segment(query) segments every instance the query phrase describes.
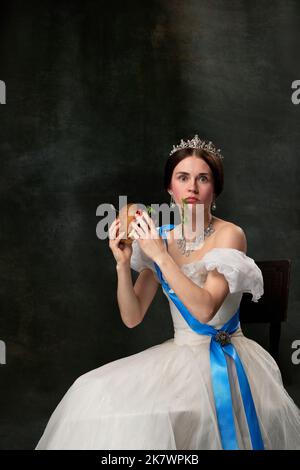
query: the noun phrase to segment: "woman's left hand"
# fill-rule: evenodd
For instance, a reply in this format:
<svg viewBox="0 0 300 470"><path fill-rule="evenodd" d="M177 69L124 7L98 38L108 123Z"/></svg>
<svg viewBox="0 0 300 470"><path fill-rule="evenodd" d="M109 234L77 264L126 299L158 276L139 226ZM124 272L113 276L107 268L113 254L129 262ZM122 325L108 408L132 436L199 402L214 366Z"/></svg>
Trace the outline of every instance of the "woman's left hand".
<svg viewBox="0 0 300 470"><path fill-rule="evenodd" d="M160 236L152 220L149 215L145 211L141 211L143 215L136 215L135 218L136 221L132 221L130 225L132 226L131 234L138 242L143 251L148 257L154 261L159 257L160 257L167 252L165 244L163 240Z"/></svg>

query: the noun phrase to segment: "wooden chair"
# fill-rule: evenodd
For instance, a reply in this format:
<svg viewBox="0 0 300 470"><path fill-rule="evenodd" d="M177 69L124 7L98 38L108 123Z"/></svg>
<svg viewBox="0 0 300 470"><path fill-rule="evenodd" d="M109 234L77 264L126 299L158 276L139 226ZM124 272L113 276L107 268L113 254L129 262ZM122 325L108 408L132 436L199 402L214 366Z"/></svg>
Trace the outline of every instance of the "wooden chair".
<svg viewBox="0 0 300 470"><path fill-rule="evenodd" d="M291 259L285 259L282 260L255 261L262 272L264 283L264 294L257 303L251 301L252 295L248 293L244 293L240 305L240 318L241 326L245 323L267 323L270 325L269 332L269 351L277 363L279 363L279 346L281 331L281 322L287 321L287 313L289 290L290 281Z"/></svg>

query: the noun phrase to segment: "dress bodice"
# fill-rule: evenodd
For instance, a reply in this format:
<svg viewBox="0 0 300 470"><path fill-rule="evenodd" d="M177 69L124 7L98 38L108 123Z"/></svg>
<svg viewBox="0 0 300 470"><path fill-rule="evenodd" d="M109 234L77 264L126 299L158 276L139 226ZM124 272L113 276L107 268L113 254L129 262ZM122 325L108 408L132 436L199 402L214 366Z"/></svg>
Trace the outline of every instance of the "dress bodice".
<svg viewBox="0 0 300 470"><path fill-rule="evenodd" d="M252 294L252 301L257 302L264 292L263 285L263 279L261 271L252 258L248 257L244 252L233 248L212 248L199 260L184 264L180 268L184 274L200 287L204 286L209 271L216 269L219 273L223 274L229 285L229 292L221 306L213 318L208 324L213 326L218 329L222 327L236 312L240 304L243 293L247 292ZM191 329L175 305L163 289L163 291L168 300L174 326L174 335L180 337L189 337L191 342L198 341L198 334ZM158 280L154 263L149 257L147 257L140 247L136 239L133 243L133 251L131 259L131 268L139 272L147 268L151 269Z"/></svg>

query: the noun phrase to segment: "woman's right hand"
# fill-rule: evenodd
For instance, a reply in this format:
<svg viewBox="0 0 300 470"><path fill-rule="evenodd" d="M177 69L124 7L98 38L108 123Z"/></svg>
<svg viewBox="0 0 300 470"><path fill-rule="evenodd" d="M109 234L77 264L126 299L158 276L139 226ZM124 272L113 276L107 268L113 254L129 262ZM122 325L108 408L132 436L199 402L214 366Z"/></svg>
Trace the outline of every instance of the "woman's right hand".
<svg viewBox="0 0 300 470"><path fill-rule="evenodd" d="M132 253L132 248L131 244L125 244L121 239L125 236L125 232L119 233L120 225L120 221L117 217L112 223L109 229L109 246L118 265L119 264L130 264L130 260Z"/></svg>

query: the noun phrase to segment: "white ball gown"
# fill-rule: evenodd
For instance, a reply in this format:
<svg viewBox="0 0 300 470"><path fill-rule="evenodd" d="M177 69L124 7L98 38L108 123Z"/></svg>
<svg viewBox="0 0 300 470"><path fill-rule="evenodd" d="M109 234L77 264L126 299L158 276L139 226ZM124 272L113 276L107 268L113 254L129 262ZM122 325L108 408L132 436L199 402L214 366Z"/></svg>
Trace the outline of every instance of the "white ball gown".
<svg viewBox="0 0 300 470"><path fill-rule="evenodd" d="M35 449L153 450L213 450L224 449L220 435L211 376L210 349L210 337L193 331L171 299L163 290L168 300L174 326L174 337L136 354L116 360L86 373L78 378L69 389L54 411ZM231 336L231 341L243 365L250 386L265 450L300 449L300 411L283 386L280 370L271 355L256 342L245 337L240 326ZM234 315L239 306L243 292L251 293L253 302L257 302L263 294L263 280L261 272L254 260L238 250L230 248L213 248L200 260L184 264L181 269L197 286L203 286L208 272L216 268L228 281L230 291L221 307L209 324L219 329ZM253 449L251 441L234 362L226 356L236 436L239 449ZM134 241L130 267L137 272L149 267L159 280L153 261L143 253L137 241Z"/></svg>

